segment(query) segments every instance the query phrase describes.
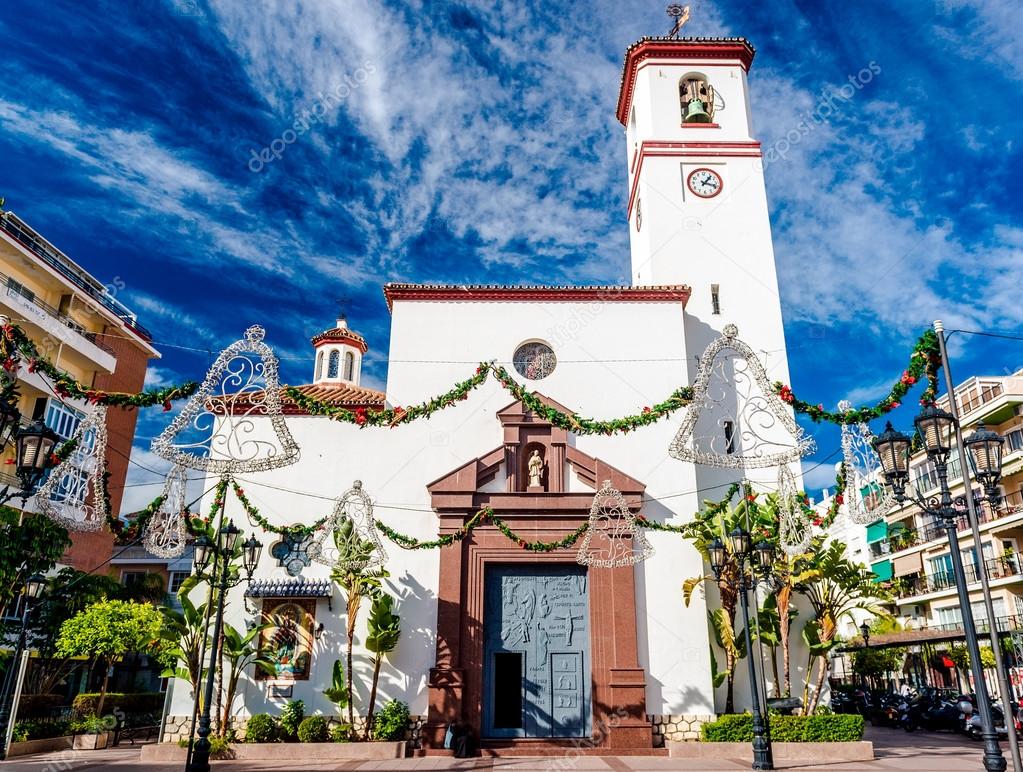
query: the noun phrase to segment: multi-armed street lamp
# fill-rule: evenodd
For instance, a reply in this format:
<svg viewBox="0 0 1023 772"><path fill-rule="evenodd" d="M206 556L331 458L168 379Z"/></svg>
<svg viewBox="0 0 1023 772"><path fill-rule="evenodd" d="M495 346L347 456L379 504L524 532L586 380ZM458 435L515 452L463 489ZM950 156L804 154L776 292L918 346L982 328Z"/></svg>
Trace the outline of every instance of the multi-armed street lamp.
<svg viewBox="0 0 1023 772"><path fill-rule="evenodd" d="M46 585L46 578L36 573L27 579L22 591L23 603L23 610L20 629L13 655L10 660L4 677L2 693L0 691L0 760L6 759L13 709L13 701L18 688L18 682L21 676L23 653L26 646L29 614L33 606L41 597Z"/></svg>
<svg viewBox="0 0 1023 772"><path fill-rule="evenodd" d="M753 651L751 635L748 590L756 590L758 583L769 581L775 560L774 548L769 542L761 541L754 546L749 532L737 527L729 535L737 570L738 593L743 616L749 680L751 693L753 733L753 757L752 770L773 770L773 757L766 711L761 710L756 669L753 659ZM708 547L711 566L716 582L720 585L728 554L725 543L718 537Z"/></svg>
<svg viewBox="0 0 1023 772"><path fill-rule="evenodd" d="M220 639L227 590L251 579L259 560L262 544L252 536L243 542L241 531L231 522L220 528L214 541L202 534L194 542L194 564L197 575L216 589L216 602L210 662L206 677L202 714L198 729L198 739L186 765L187 772L209 772L211 719L211 708L214 693L218 643ZM232 566L232 560L240 551L245 577Z"/></svg>
<svg viewBox="0 0 1023 772"><path fill-rule="evenodd" d="M900 505L908 498L924 512L936 519L946 531L972 672L976 674L975 689L981 720L984 745L984 768L989 772L1002 772L1006 766L994 727L990 699L984 677L984 672L957 533L957 522L961 514L954 505L948 482L948 469L954 435L959 425L952 414L934 405L924 407L914 421L928 457L935 467L940 489L938 495L925 498L918 489L907 495L906 491L912 442L909 436L894 429L889 421L884 432L874 440L874 447L880 458L885 479ZM995 505L1000 499L997 485L1001 477L1003 438L981 425L964 443L974 469L975 476L984 486L984 499ZM974 546L980 554L980 544ZM966 495L971 496L973 492L968 489Z"/></svg>

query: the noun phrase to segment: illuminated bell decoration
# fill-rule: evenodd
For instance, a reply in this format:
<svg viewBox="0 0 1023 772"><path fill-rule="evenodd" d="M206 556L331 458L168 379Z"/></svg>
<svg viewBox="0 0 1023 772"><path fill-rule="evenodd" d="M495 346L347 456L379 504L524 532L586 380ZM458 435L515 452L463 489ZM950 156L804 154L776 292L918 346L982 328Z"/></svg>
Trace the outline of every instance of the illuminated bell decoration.
<svg viewBox="0 0 1023 772"><path fill-rule="evenodd" d="M151 553L160 557L169 558L178 557L184 553L188 536L185 520L186 496L186 482L185 468L176 465L168 476L162 492L163 502L146 525L142 545Z"/></svg>
<svg viewBox="0 0 1023 772"><path fill-rule="evenodd" d="M637 528L635 515L631 512L623 495L607 479L595 494L591 506L588 524L576 556L577 562L582 565L610 568L634 565L647 559L653 554L653 549L641 530Z"/></svg>
<svg viewBox="0 0 1023 772"><path fill-rule="evenodd" d="M265 471L290 465L298 460L299 450L284 420L278 374L278 360L264 340L265 330L254 324L246 330L243 338L223 350L209 370L202 384L177 416L152 443L151 448L155 454L177 465L214 474L224 474ZM266 419L273 431L272 439L260 439L256 419Z"/></svg>
<svg viewBox="0 0 1023 772"><path fill-rule="evenodd" d="M705 111L703 102L699 99L692 99L687 106L687 113L685 117L685 123L711 123L713 118Z"/></svg>
<svg viewBox="0 0 1023 772"><path fill-rule="evenodd" d="M371 499L362 487L361 481L355 480L352 487L336 502L334 510L324 527L306 549L308 556L315 561L345 571L359 571L383 567L387 557L376 528Z"/></svg>
<svg viewBox="0 0 1023 772"><path fill-rule="evenodd" d="M783 552L791 557L805 552L812 540L811 524L803 509L793 473L787 465L782 465L779 469L778 484L779 542Z"/></svg>
<svg viewBox="0 0 1023 772"><path fill-rule="evenodd" d="M874 436L866 422L851 424L841 424L841 441L846 474L853 483L846 488L844 505L849 519L856 524L868 525L879 519L895 504L895 498L887 487L879 484L883 473L883 466L874 447ZM853 407L851 402L843 400L838 405L839 412L848 413Z"/></svg>
<svg viewBox="0 0 1023 772"><path fill-rule="evenodd" d="M98 405L92 413L82 420L69 441L76 444L70 455L53 470L36 494L38 510L71 531L96 531L105 526L107 513L104 489L105 459L107 443L106 408ZM33 459L38 462L45 451L41 443L33 450ZM28 462L27 457L18 460Z"/></svg>

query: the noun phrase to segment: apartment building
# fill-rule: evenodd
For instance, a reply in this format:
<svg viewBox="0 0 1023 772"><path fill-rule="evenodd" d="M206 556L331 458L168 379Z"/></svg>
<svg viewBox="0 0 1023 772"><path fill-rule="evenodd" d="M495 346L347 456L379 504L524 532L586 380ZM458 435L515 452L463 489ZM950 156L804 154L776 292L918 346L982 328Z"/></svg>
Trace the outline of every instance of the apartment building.
<svg viewBox="0 0 1023 772"><path fill-rule="evenodd" d="M134 392L142 389L149 360L160 356L151 343L151 335L116 295L125 288L119 277L111 275L106 283L91 275L13 212L0 212L0 313L25 330L43 355L90 387L104 390ZM58 398L44 378L23 368L18 373L20 397L19 407L25 423L40 418L63 439L69 439L90 408L80 401ZM108 484L113 513L119 511L137 419L135 410L111 409L107 416L109 442L106 454L110 476ZM72 533L74 542L62 563L87 572L106 562L111 554L112 534L105 529L95 533ZM21 488L14 475L0 470L0 486L10 484L13 491ZM14 447L5 448L2 460L14 459ZM33 509L33 501L29 500L27 509ZM10 505L21 504L16 497ZM6 463L0 469L12 469Z"/></svg>
<svg viewBox="0 0 1023 772"><path fill-rule="evenodd" d="M966 572L973 615L980 629L988 629L989 621L980 595L979 572L983 566L990 580L994 602L994 613L999 629L1023 629L1023 480L1023 369L1007 376L972 377L954 390L965 435L969 435L975 425L981 422L1004 437L1001 499L996 505L978 501L984 491L974 482L971 493L977 502L981 544L975 546L967 518L961 460L954 450L949 465L950 486L961 514L958 525L960 546ZM865 528L872 568L880 581L889 582L896 596L895 611L905 626L951 632L962 628L962 612L957 595L946 532L940 525L909 501L892 509L885 518ZM933 465L922 450L912 457L910 480L926 498L938 494L938 479ZM947 410L949 406L947 394L937 404Z"/></svg>

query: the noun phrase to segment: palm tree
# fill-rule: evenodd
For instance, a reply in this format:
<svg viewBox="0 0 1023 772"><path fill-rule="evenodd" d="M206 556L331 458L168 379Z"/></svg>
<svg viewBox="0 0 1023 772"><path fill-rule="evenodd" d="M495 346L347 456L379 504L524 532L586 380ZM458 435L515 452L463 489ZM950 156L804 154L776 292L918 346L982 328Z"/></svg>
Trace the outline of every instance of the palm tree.
<svg viewBox="0 0 1023 772"><path fill-rule="evenodd" d="M809 651L807 678L803 692L804 713L812 714L819 700L830 664L827 654L837 643L835 639L840 621L855 610L863 610L879 617L889 616L889 612L880 604L891 598L889 592L873 581L873 575L865 565L852 562L846 556L846 545L835 540L824 546L822 537L817 537L806 554L799 556L794 567L799 579L794 588L807 599L816 616L804 626L803 636ZM812 695L810 674L814 659L818 659L818 673Z"/></svg>
<svg viewBox="0 0 1023 772"><path fill-rule="evenodd" d="M400 617L392 612L394 598L382 591L373 600L368 621L368 633L365 647L374 654L373 662L374 664L373 677L365 733L365 738L369 741L372 727L378 683L383 657L395 649L401 637Z"/></svg>
<svg viewBox="0 0 1023 772"><path fill-rule="evenodd" d="M190 593L199 583L198 577L190 576L182 584L177 594L181 611L165 606L159 608L165 620L162 633L163 649L174 662L162 673L166 677L175 677L190 683L193 693L199 691L203 668L201 653L204 644L208 644L209 640L206 630L206 602L196 605L189 598Z"/></svg>
<svg viewBox="0 0 1023 772"><path fill-rule="evenodd" d="M738 527L759 535L767 533L766 514L753 504L753 498L748 496L733 508L730 502L723 504L707 501L704 508L686 528L683 535L692 541L706 563L710 563L708 548L718 538L725 544L726 556L717 582L720 601L718 608L707 611L715 642L725 653L725 668L720 672L712 650L711 655L712 676L715 687L723 682L727 683L725 706L725 713L734 713L734 680L738 661L746 656L744 640L736 634L735 624L740 578L739 564L734 554L730 533ZM694 590L709 577L703 575L686 579L683 584L683 596L686 607L690 604Z"/></svg>
<svg viewBox="0 0 1023 772"><path fill-rule="evenodd" d="M376 546L371 542L360 538L351 520L346 518L334 529L333 538L338 554L338 567L332 571L331 578L339 587L345 598L347 614L346 623L346 675L348 695L349 734L354 734L354 695L352 690L353 670L353 649L357 619L363 600L368 597L373 598L380 592L382 581L389 574L382 569L367 572L366 567Z"/></svg>
<svg viewBox="0 0 1023 772"><path fill-rule="evenodd" d="M226 736L229 726L230 715L235 699L239 679L244 670L251 665L271 671L274 664L260 653L258 642L258 637L263 630L272 625L266 624L258 625L250 629L244 634L229 624L224 623L223 645L221 651L223 659L227 663L228 673L221 725L221 736Z"/></svg>

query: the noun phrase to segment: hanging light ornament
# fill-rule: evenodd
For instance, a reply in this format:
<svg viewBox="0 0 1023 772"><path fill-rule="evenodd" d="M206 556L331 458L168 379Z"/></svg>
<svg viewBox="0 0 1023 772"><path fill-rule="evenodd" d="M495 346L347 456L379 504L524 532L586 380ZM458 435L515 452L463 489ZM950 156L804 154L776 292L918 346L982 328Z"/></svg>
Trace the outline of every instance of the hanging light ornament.
<svg viewBox="0 0 1023 772"><path fill-rule="evenodd" d="M371 499L362 487L361 481L355 480L351 488L337 501L332 515L313 541L306 548L307 555L314 561L345 571L360 571L384 566L387 557L376 528Z"/></svg>
<svg viewBox="0 0 1023 772"><path fill-rule="evenodd" d="M847 486L844 502L848 516L855 523L865 525L871 524L886 513L895 503L895 497L883 483L883 471L880 460L873 446L874 435L865 421L854 424L843 424L841 428L841 441L846 472L852 484ZM852 410L853 404L844 400L838 403L838 410L844 413Z"/></svg>
<svg viewBox="0 0 1023 772"><path fill-rule="evenodd" d="M577 562L582 565L610 568L634 565L650 557L654 550L641 530L637 528L635 515L631 512L623 495L607 479L593 497L588 524L577 554Z"/></svg>
<svg viewBox="0 0 1023 772"><path fill-rule="evenodd" d="M187 530L185 521L186 497L186 476L185 469L179 465L173 468L168 476L163 489L163 502L146 525L142 544L150 553L165 558L173 558L184 554L187 542Z"/></svg>
<svg viewBox="0 0 1023 772"><path fill-rule="evenodd" d="M815 444L796 423L790 411L773 390L763 365L750 347L737 338L738 328L730 323L702 355L693 389L693 399L686 411L682 424L668 450L674 459L715 467L738 469L761 468L791 464L814 450Z"/></svg>
<svg viewBox="0 0 1023 772"><path fill-rule="evenodd" d="M786 554L792 556L805 552L812 540L812 531L810 518L803 508L794 475L788 465L779 466L777 494L778 498L779 532L779 542L782 549Z"/></svg>
<svg viewBox="0 0 1023 772"><path fill-rule="evenodd" d="M75 443L75 447L69 456L54 469L36 493L38 510L71 531L87 532L100 530L106 523L106 499L104 487L105 461L107 444L106 407L97 405L80 423L68 442Z"/></svg>
<svg viewBox="0 0 1023 772"><path fill-rule="evenodd" d="M278 359L263 341L266 331L255 324L247 329L244 337L221 352L199 389L188 401L179 415L152 443L152 452L178 465L215 474L225 474L264 471L289 465L298 460L299 450L283 418L278 371ZM267 417L275 433L275 441L257 439L255 417Z"/></svg>

